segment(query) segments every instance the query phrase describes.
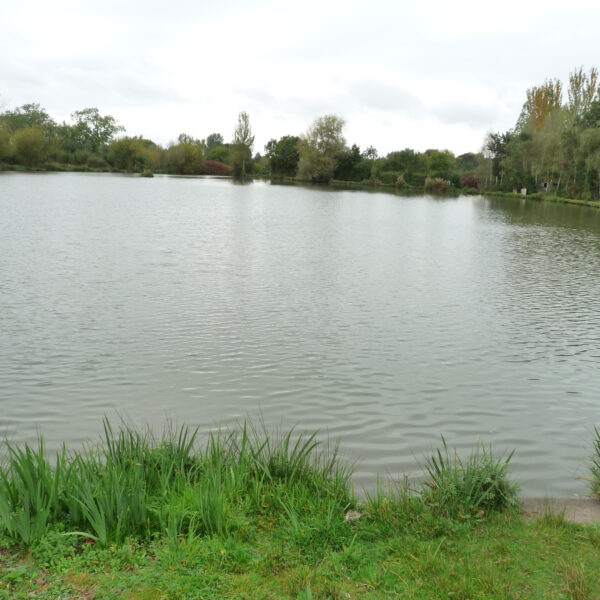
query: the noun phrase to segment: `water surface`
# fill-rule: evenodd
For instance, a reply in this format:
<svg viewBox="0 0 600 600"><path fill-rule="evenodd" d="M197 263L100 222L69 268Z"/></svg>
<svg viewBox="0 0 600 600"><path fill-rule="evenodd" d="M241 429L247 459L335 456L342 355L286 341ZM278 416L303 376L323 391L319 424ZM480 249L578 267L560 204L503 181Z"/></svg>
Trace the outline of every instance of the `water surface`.
<svg viewBox="0 0 600 600"><path fill-rule="evenodd" d="M103 415L118 411L137 422L162 423L166 415L201 427L202 432L260 414L268 426L294 425L339 439L344 455L357 462L357 484L373 483L376 474L416 474L418 464L444 434L449 444L464 452L481 439L501 451L515 449L513 472L526 495L585 493L593 426L600 421L600 210L525 201L468 197L441 199L355 191L336 191L259 183L240 185L221 179L158 177L153 179L95 174L1 174L0 179L0 434L26 442L43 433L50 449L96 439Z"/></svg>

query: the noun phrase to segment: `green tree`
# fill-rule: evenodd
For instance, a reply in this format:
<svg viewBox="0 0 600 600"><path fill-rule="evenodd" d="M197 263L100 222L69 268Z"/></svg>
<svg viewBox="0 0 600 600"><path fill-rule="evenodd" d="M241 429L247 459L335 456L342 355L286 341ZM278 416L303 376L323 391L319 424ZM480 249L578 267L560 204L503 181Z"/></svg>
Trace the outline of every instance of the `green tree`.
<svg viewBox="0 0 600 600"><path fill-rule="evenodd" d="M206 137L206 146L205 150L208 157L212 150L220 146L224 146L224 140L222 135L218 133L213 133Z"/></svg>
<svg viewBox="0 0 600 600"><path fill-rule="evenodd" d="M38 103L30 103L17 108L12 111L6 111L0 115L0 121L9 131L13 133L21 129L28 127L36 126L46 130L53 128L56 124L44 109Z"/></svg>
<svg viewBox="0 0 600 600"><path fill-rule="evenodd" d="M429 158L429 173L430 177L453 181L456 184L455 180L458 179L455 158L453 153L447 150L441 151L433 149L426 152Z"/></svg>
<svg viewBox="0 0 600 600"><path fill-rule="evenodd" d="M583 132L581 139L581 149L582 153L585 157L586 174L585 175L585 185L587 193L597 197L600 193L600 128L590 128Z"/></svg>
<svg viewBox="0 0 600 600"><path fill-rule="evenodd" d="M252 151L255 138L251 128L248 114L245 112L241 112L238 117L238 121L234 130L232 143L230 147L230 159L234 176L244 176L247 172L251 170L252 162Z"/></svg>
<svg viewBox="0 0 600 600"><path fill-rule="evenodd" d="M580 68L571 73L569 77L568 100L568 107L574 117L577 118L587 112L593 102L599 99L600 91L600 84L598 70L593 67L588 74L583 71L583 67Z"/></svg>
<svg viewBox="0 0 600 600"><path fill-rule="evenodd" d="M71 115L74 121L74 136L80 149L88 149L95 153L97 153L107 145L118 132L124 131L124 128L110 115L102 116L97 108L86 108L79 111L76 111Z"/></svg>
<svg viewBox="0 0 600 600"><path fill-rule="evenodd" d="M278 140L272 139L266 144L265 149L266 154L269 160L271 174L275 176L289 176L294 177L297 171L299 159L299 146L300 138L296 136L289 136L284 136Z"/></svg>
<svg viewBox="0 0 600 600"><path fill-rule="evenodd" d="M470 152L459 155L456 159L456 165L458 169L461 173L472 173L478 168L481 156Z"/></svg>
<svg viewBox="0 0 600 600"><path fill-rule="evenodd" d="M347 181L361 181L368 180L371 175L372 168L377 152L373 147L369 147L365 152L361 153L360 148L355 144L349 149L345 147L336 157L337 164L334 173L336 179Z"/></svg>
<svg viewBox="0 0 600 600"><path fill-rule="evenodd" d="M14 134L12 139L14 147L15 158L19 164L30 166L36 166L41 164L47 158L48 142L42 127L38 125L34 125L19 130Z"/></svg>
<svg viewBox="0 0 600 600"><path fill-rule="evenodd" d="M224 163L229 165L230 159L230 152L229 145L221 145L213 148L208 155L208 159Z"/></svg>
<svg viewBox="0 0 600 600"><path fill-rule="evenodd" d="M203 172L205 152L205 146L203 141L182 133L179 136L176 144L172 143L167 150L165 159L167 171L180 174L200 174Z"/></svg>
<svg viewBox="0 0 600 600"><path fill-rule="evenodd" d="M0 123L0 161L5 161L11 156L11 152L10 133L8 129L4 124Z"/></svg>
<svg viewBox="0 0 600 600"><path fill-rule="evenodd" d="M300 147L300 157L298 169L298 179L317 182L328 182L333 176L337 163L337 158L345 148L345 140L343 134L343 130L345 123L343 119L335 115L326 115L316 119L307 131L301 138Z"/></svg>
<svg viewBox="0 0 600 600"><path fill-rule="evenodd" d="M122 137L111 142L108 147L107 152L107 160L111 166L117 169L127 171L133 171L144 168L149 167L151 162L149 149L156 146L151 141L142 139L141 137Z"/></svg>

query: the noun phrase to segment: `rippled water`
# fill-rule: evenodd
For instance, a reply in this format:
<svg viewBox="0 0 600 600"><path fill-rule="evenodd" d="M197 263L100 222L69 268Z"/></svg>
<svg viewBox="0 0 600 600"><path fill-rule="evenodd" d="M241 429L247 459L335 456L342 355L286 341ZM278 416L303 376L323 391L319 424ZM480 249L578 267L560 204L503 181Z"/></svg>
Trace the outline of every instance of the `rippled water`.
<svg viewBox="0 0 600 600"><path fill-rule="evenodd" d="M415 474L424 455L445 435L449 444L464 452L480 439L500 450L516 449L513 471L526 495L584 493L593 427L600 419L600 210L531 202L468 197L437 199L355 191L336 191L264 184L236 185L229 180L163 177L151 179L93 174L0 174L0 434L28 442L43 432L50 448L97 438L102 415L118 411L136 421L160 424L166 415L207 429L261 414L266 424L318 429L340 441L344 455L357 461L357 484L372 484L376 474Z"/></svg>

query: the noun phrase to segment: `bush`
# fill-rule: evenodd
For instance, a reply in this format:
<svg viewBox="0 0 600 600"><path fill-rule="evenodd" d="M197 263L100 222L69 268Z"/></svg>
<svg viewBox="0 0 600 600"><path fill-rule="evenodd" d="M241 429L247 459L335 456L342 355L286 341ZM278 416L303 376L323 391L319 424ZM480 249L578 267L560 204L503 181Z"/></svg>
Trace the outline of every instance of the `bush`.
<svg viewBox="0 0 600 600"><path fill-rule="evenodd" d="M227 175L231 175L231 167L221 162L213 160L206 160L204 163L204 173L210 175L220 175L222 176Z"/></svg>
<svg viewBox="0 0 600 600"><path fill-rule="evenodd" d="M93 169L107 169L108 165L105 160L101 157L92 153L88 158L86 162L87 166Z"/></svg>
<svg viewBox="0 0 600 600"><path fill-rule="evenodd" d="M463 188L472 188L479 189L480 185L480 181L475 175L471 174L462 174L460 180L461 178L461 184Z"/></svg>
<svg viewBox="0 0 600 600"><path fill-rule="evenodd" d="M401 175L400 174L397 178L396 183L396 187L400 189L401 189L404 187L405 183L404 177Z"/></svg>
<svg viewBox="0 0 600 600"><path fill-rule="evenodd" d="M396 171L379 171L376 175L377 180L384 184L389 185L394 185L397 183L398 177L403 177L400 173Z"/></svg>
<svg viewBox="0 0 600 600"><path fill-rule="evenodd" d="M434 511L453 518L465 519L473 517L482 517L487 513L500 511L517 505L516 493L519 486L510 482L507 477L508 466L512 453L506 458L494 459L491 449L487 450L482 444L480 452L473 453L465 464L455 455L451 457L445 441L442 437L443 448L426 460L425 469L430 479L424 483L423 496L425 502L431 506Z"/></svg>
<svg viewBox="0 0 600 600"><path fill-rule="evenodd" d="M448 182L443 179L438 177L432 178L426 177L424 185L425 191L433 193L442 193L446 191L448 187Z"/></svg>

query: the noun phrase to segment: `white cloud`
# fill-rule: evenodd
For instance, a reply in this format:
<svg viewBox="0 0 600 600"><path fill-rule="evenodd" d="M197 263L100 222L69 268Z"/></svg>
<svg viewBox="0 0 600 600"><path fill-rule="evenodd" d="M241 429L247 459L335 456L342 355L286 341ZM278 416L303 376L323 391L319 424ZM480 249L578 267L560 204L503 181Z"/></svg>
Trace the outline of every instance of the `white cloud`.
<svg viewBox="0 0 600 600"><path fill-rule="evenodd" d="M487 130L513 127L527 88L553 76L566 80L570 70L582 64L589 68L596 57L599 4L586 0L574 0L566 7L536 0L527 3L508 0L501 5L462 0L452 3L430 0L412 4L380 0L370 2L310 0L300 3L231 0L226 4L203 1L109 0L95 4L73 0L25 1L4 6L0 23L0 95L5 106L39 101L59 121L78 109L94 105L117 118L130 133L143 134L164 144L184 131L201 138L216 130L229 138L239 110L249 111L259 151L270 137L302 133L317 115L334 112L347 119L347 141L376 146L383 153L406 146L417 148L446 147L458 152L478 149Z"/></svg>

